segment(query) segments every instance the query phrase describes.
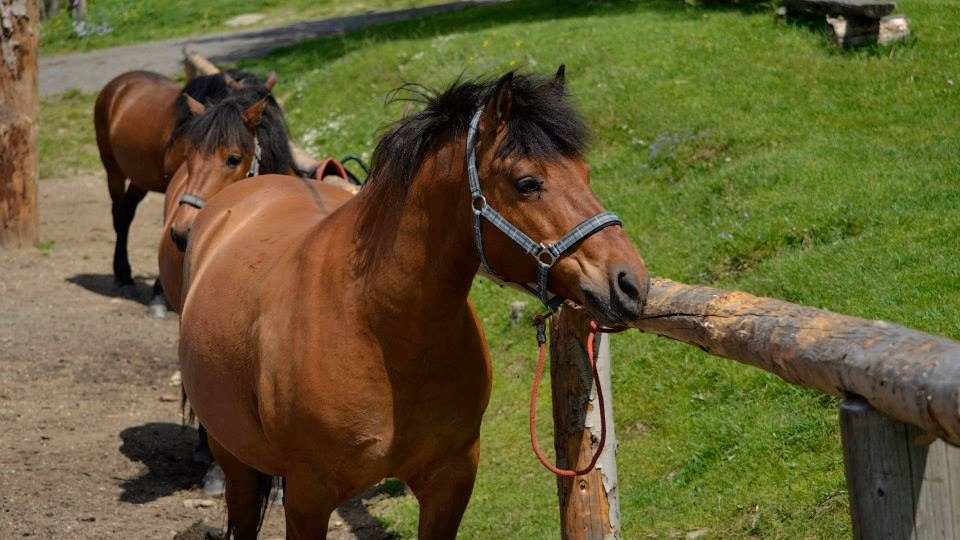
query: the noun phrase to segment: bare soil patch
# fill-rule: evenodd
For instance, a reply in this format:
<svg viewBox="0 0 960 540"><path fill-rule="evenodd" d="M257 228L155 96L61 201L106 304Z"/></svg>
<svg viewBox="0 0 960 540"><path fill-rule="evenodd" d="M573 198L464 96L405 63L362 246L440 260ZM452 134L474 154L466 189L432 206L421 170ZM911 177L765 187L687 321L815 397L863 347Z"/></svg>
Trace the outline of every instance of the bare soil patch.
<svg viewBox="0 0 960 540"><path fill-rule="evenodd" d="M175 314L162 321L149 317L145 305L156 273L156 246L160 231L162 195L152 194L141 204L131 232L130 257L141 297L136 300L119 299L110 270L114 237L106 188L101 177L88 176L40 183L41 242L36 250L0 251L0 539L27 538L57 539L92 538L204 538L208 531L225 527L225 508L222 498L209 507L187 507L184 500L205 498L199 488L205 468L191 461L197 430L182 424L178 385L170 381L177 368L176 344L178 323ZM331 518L330 538L390 538L360 499L347 504ZM282 506L272 507L262 538L283 538Z"/></svg>

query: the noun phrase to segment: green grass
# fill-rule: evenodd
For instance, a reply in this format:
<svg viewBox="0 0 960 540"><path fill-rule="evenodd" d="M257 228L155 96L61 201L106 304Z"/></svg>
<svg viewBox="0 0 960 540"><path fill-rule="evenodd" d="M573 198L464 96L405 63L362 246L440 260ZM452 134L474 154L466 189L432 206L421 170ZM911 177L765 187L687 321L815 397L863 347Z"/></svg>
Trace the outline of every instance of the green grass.
<svg viewBox="0 0 960 540"><path fill-rule="evenodd" d="M388 10L415 7L435 3L439 0L205 0L201 2L161 0L89 0L87 21L93 25L110 27L111 31L105 34L93 34L81 37L74 32L68 8L62 11L58 15L43 22L41 32L41 54L90 50L138 42L232 30L243 30L251 27L230 28L223 23L239 14L256 13L265 17L253 26L259 26L362 13L369 10Z"/></svg>
<svg viewBox="0 0 960 540"><path fill-rule="evenodd" d="M590 155L595 189L608 208L618 213L654 275L742 290L864 317L884 319L960 339L959 179L960 175L960 15L953 0L903 0L898 8L910 16L917 40L897 47L838 53L807 27L778 23L769 12L684 6L683 2L553 2L542 0L483 7L302 44L242 66L284 74L278 86L293 135L316 155L368 154L380 127L402 115L404 104L384 106L382 97L405 80L443 86L462 73L495 75L513 67L549 72L566 62L568 83L596 135ZM848 538L850 534L835 400L682 344L636 333L613 337L615 407L621 446L618 454L624 538L668 538L706 527L710 538ZM554 479L535 462L526 435L526 403L536 353L531 329L509 325L509 304L521 296L478 279L473 295L488 334L495 365L494 391L483 428L480 476L461 529L461 538L556 538L558 522ZM415 536L416 501L402 496L377 503L377 513L404 538ZM543 400L541 418L549 418L548 400Z"/></svg>
<svg viewBox="0 0 960 540"><path fill-rule="evenodd" d="M69 91L64 93L42 98L40 106L39 129L39 173L41 179L54 178L63 178L78 172L101 171L93 124L93 107L96 95Z"/></svg>

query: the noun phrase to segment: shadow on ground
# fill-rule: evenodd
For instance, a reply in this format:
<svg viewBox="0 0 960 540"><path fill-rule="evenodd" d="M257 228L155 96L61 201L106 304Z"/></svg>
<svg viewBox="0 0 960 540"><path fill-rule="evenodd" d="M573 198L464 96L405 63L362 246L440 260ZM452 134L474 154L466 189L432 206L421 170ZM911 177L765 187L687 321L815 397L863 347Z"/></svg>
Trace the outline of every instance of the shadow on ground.
<svg viewBox="0 0 960 540"><path fill-rule="evenodd" d="M122 485L123 491L120 496L120 501L140 504L153 501L181 490L192 489L201 485L206 467L202 464L194 462L192 458L198 432L194 428L172 423L148 423L143 425L125 429L119 434L123 442L119 450L131 460L143 463L148 468L141 476L123 481Z"/></svg>
<svg viewBox="0 0 960 540"><path fill-rule="evenodd" d="M119 287L116 285L113 274L95 274L83 273L66 278L66 281L87 289L89 291L102 296L108 297L122 298L119 293ZM140 276L134 278L137 292L136 296L127 300L134 301L146 306L152 293L153 281L154 277Z"/></svg>

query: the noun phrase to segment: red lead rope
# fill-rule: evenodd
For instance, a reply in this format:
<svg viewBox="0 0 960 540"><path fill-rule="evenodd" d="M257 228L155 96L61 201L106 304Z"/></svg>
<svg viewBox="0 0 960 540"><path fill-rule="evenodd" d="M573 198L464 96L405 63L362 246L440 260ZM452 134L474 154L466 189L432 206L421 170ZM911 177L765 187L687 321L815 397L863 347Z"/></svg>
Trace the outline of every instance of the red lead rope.
<svg viewBox="0 0 960 540"><path fill-rule="evenodd" d="M601 422L601 433L598 446L589 464L583 470L562 469L550 463L540 447L536 430L536 422L538 394L545 364L547 349L545 331L545 317L539 316L534 319L537 330L537 339L539 346L539 355L536 372L532 387L529 420L531 442L533 450L541 464L557 476L570 477L584 475L593 470L605 446L607 429L606 423L605 404L594 353L594 344L597 333L617 333L624 329L601 329L594 320L590 322L590 331L587 338L586 348L592 372L592 376L597 392Z"/></svg>

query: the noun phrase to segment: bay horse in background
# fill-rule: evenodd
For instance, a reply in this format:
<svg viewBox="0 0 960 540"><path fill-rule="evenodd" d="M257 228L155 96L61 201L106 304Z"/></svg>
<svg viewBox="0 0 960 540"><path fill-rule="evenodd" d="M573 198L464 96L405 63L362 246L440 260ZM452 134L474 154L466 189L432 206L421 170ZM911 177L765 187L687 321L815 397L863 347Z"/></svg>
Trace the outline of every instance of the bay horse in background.
<svg viewBox="0 0 960 540"><path fill-rule="evenodd" d="M166 191L164 205L164 223L160 239L158 254L160 270L159 279L169 305L178 313L181 305L183 254L193 219L208 199L228 185L245 178L266 174L297 175L285 121L281 109L267 88L251 88L234 94L208 107L188 94L184 98L192 115L175 134L186 144L183 165L177 170Z"/></svg>
<svg viewBox="0 0 960 540"><path fill-rule="evenodd" d="M269 91L277 80L273 73L266 82L249 73L236 71L193 78L183 89L169 78L153 72L131 71L120 75L109 82L99 94L94 107L94 123L99 154L107 176L107 183L112 203L112 216L116 239L113 262L114 277L122 297L135 298L136 292L127 251L129 229L139 203L149 191L164 192L172 176L183 161L184 151L183 140L175 135L191 116L185 97L188 93L201 102L216 103L232 92L249 88L264 88ZM150 310L158 316L165 316L165 305L159 280L154 285Z"/></svg>
<svg viewBox="0 0 960 540"><path fill-rule="evenodd" d="M480 265L504 282L523 284L553 305L556 295L585 306L601 325L619 325L639 318L650 283L645 265L612 214L605 213L589 186L589 168L583 157L586 133L581 120L567 99L562 67L555 78L508 74L493 82L464 81L427 100L424 110L400 120L377 144L370 178L360 193L350 199L335 187L274 174L233 183L210 200L194 220L186 255L186 292L181 314L179 351L184 388L199 419L207 427L213 452L225 472L229 535L248 540L258 535L272 475L284 476L287 539L324 538L330 513L344 501L387 476L406 481L420 502L419 538L453 539L471 494L477 470L480 424L492 388L490 355L468 292Z"/></svg>

